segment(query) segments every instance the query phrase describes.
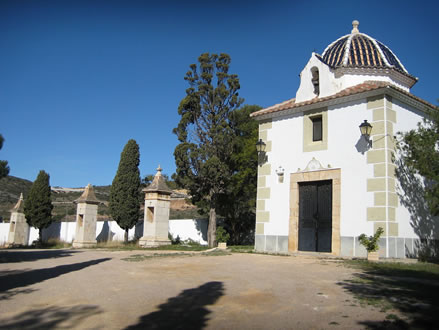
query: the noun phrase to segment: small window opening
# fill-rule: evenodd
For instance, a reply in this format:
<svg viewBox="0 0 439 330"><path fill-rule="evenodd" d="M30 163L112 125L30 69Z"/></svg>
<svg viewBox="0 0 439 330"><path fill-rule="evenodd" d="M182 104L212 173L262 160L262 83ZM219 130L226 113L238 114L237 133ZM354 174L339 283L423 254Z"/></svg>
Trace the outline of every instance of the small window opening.
<svg viewBox="0 0 439 330"><path fill-rule="evenodd" d="M83 226L83 222L84 216L83 214L79 214L78 217L78 223L79 227L82 227Z"/></svg>
<svg viewBox="0 0 439 330"><path fill-rule="evenodd" d="M314 93L317 97L319 94L319 72L318 68L314 67L311 69L312 77L312 83L314 87Z"/></svg>
<svg viewBox="0 0 439 330"><path fill-rule="evenodd" d="M147 207L147 221L151 223L153 222L154 218L154 207Z"/></svg>
<svg viewBox="0 0 439 330"><path fill-rule="evenodd" d="M15 230L15 222L11 222L10 227L10 232L14 232Z"/></svg>
<svg viewBox="0 0 439 330"><path fill-rule="evenodd" d="M311 118L313 129L313 141L322 141L322 116L319 116Z"/></svg>

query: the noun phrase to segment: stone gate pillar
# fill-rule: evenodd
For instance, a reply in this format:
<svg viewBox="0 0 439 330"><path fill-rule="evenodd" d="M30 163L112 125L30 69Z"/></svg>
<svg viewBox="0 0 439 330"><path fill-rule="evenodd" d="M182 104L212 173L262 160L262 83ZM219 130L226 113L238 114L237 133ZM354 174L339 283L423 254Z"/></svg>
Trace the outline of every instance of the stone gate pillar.
<svg viewBox="0 0 439 330"><path fill-rule="evenodd" d="M8 245L28 245L29 233L30 228L26 221L24 213L24 205L23 194L21 193L19 200L11 211L10 226L8 238Z"/></svg>
<svg viewBox="0 0 439 330"><path fill-rule="evenodd" d="M139 241L139 245L143 247L154 247L162 245L168 245L172 242L168 239L169 225L170 198L172 191L166 184L164 178L161 173L162 169L159 164L157 172L151 184L147 188L143 189L145 193L144 225L143 236Z"/></svg>
<svg viewBox="0 0 439 330"><path fill-rule="evenodd" d="M76 228L75 238L73 242L73 247L78 248L91 247L97 244L96 237L96 226L98 206L100 203L96 197L92 186L89 183L85 188L84 193L73 203L77 203Z"/></svg>

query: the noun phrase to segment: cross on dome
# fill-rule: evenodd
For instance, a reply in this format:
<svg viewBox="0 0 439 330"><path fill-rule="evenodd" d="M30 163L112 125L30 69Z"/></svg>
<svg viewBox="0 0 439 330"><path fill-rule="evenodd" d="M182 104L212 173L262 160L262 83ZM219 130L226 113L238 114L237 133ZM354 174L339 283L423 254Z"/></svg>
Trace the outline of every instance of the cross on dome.
<svg viewBox="0 0 439 330"><path fill-rule="evenodd" d="M352 33L359 33L359 28L358 30L359 22L358 20L354 20L352 23L353 28L351 32Z"/></svg>

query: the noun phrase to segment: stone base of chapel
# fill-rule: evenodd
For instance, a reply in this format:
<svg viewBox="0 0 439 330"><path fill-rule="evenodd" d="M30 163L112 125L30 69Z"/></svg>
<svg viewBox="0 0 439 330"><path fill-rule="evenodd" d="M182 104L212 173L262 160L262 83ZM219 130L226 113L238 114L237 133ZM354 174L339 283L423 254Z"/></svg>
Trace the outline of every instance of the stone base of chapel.
<svg viewBox="0 0 439 330"><path fill-rule="evenodd" d="M74 249L75 248L88 248L93 247L97 245L97 241L95 240L93 241L73 241L72 245Z"/></svg>
<svg viewBox="0 0 439 330"><path fill-rule="evenodd" d="M146 248L151 247L156 247L166 245L171 245L171 241L169 239L165 238L144 237L143 237L139 240L139 246L142 247Z"/></svg>

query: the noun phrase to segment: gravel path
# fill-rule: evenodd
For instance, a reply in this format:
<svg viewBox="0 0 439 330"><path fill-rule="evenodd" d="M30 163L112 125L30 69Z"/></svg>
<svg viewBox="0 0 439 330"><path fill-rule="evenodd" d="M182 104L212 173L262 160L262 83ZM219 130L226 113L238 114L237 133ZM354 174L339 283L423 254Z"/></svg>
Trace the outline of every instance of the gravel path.
<svg viewBox="0 0 439 330"><path fill-rule="evenodd" d="M361 307L351 294L343 289L342 283L352 278L352 274L359 271L344 266L336 260L324 260L307 256L275 256L252 254L237 254L222 256L206 256L200 255L151 257L151 252L137 251L65 250L0 250L0 329L74 328L83 329L287 329L351 329L364 328L365 322L385 320L386 314L370 307Z"/></svg>

